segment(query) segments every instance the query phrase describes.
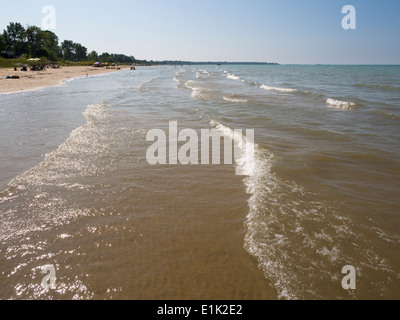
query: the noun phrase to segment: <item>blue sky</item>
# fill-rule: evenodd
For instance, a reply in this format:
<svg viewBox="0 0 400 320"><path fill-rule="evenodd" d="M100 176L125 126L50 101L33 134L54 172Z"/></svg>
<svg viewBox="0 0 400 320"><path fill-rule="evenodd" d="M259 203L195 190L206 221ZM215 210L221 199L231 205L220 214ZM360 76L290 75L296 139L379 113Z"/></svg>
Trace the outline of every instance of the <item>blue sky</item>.
<svg viewBox="0 0 400 320"><path fill-rule="evenodd" d="M43 18L42 7L46 5L53 5L56 10L56 33L61 40L74 40L97 52L122 53L134 56L139 59L158 60L225 61L265 61L291 64L400 64L400 18L400 0L215 0L116 0L112 1L72 0L67 1L49 0L45 1L27 0L2 2L0 14L0 30L4 30L9 21L20 22L24 25L35 25L40 26ZM346 5L353 5L357 11L357 30L344 30L341 23L343 16L341 8Z"/></svg>

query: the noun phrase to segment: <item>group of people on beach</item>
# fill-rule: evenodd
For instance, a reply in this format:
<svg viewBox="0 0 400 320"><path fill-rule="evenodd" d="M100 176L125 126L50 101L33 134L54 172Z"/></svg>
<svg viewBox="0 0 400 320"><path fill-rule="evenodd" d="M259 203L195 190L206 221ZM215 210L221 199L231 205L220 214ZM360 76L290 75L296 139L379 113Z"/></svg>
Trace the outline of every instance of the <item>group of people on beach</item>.
<svg viewBox="0 0 400 320"><path fill-rule="evenodd" d="M22 67L21 68L20 71L23 72L27 72L29 67L29 72L30 71L43 71L50 68L56 69L61 68L60 66L56 65L48 65L44 64L36 65L31 65L30 67L28 65L24 64L20 66ZM6 76L6 79L20 79L20 77L16 75L12 75L14 76ZM19 68L15 67L13 69L14 72L18 71L18 69ZM9 71L11 71L10 69Z"/></svg>
<svg viewBox="0 0 400 320"><path fill-rule="evenodd" d="M51 65L41 64L39 65L34 65L30 66L30 71L43 71L50 68L57 69L61 67L57 65ZM28 71L28 66L26 65L22 65L21 71ZM14 69L16 71L17 71L15 67Z"/></svg>

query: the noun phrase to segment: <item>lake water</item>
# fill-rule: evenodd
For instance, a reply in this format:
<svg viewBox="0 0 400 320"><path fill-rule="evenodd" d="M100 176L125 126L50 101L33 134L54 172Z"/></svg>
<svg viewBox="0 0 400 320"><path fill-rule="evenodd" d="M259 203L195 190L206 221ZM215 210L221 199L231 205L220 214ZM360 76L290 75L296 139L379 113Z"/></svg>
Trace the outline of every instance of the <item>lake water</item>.
<svg viewBox="0 0 400 320"><path fill-rule="evenodd" d="M32 92L0 96L0 298L7 299L399 299L400 279L400 66L212 66L152 67L74 80L61 86ZM151 129L168 130L170 121L178 121L178 129L216 129L225 135L235 129L253 129L255 133L255 167L248 176L237 176L235 165L149 165L145 154L152 143L145 140ZM352 265L357 271L357 289L348 291L342 289L342 267ZM52 264L56 270L56 290L45 291L40 285L44 276L41 267Z"/></svg>

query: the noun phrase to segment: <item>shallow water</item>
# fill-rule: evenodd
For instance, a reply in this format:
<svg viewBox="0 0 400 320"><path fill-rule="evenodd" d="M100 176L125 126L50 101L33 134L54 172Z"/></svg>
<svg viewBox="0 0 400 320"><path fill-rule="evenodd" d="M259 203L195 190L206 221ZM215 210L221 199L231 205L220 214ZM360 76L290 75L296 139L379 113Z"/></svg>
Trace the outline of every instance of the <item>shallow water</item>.
<svg viewBox="0 0 400 320"><path fill-rule="evenodd" d="M182 68L169 67L147 68L72 81L62 86L29 93L0 96L0 148L1 152L0 173L0 299L49 298L72 299L399 299L400 261L398 250L400 242L399 192L400 66L186 66ZM249 177L237 176L233 165L183 165L149 166L145 153L151 144L145 140L150 129L168 130L169 121L178 121L179 130L187 128L196 130L216 128L224 135L234 129L255 129L255 170ZM350 264L357 269L357 290L347 292L341 288L342 268ZM54 265L57 273L57 289L46 292L41 286L43 265Z"/></svg>

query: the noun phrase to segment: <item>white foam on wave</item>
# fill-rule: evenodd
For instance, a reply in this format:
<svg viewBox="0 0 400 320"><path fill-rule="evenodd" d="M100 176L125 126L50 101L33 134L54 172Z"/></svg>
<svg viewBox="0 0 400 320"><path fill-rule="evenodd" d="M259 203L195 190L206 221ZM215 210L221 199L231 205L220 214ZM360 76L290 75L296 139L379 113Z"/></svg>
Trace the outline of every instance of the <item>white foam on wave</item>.
<svg viewBox="0 0 400 320"><path fill-rule="evenodd" d="M242 99L238 98L228 97L224 96L223 99L224 100L228 102L239 103L245 103L249 101L246 99Z"/></svg>
<svg viewBox="0 0 400 320"><path fill-rule="evenodd" d="M227 77L228 79L235 80L240 80L240 77L237 76L233 74L228 74Z"/></svg>
<svg viewBox="0 0 400 320"><path fill-rule="evenodd" d="M322 205L307 198L304 190L295 183L288 181L282 181L277 175L272 172L273 154L260 151L256 153L255 170L253 175L245 180L246 190L250 194L249 205L249 211L246 222L247 230L245 238L245 249L259 261L259 265L266 277L277 291L278 298L293 300L310 297L319 298L318 286L321 275L319 270L324 270L324 277L330 279L335 274L325 270L333 261L340 263L340 248L330 252L326 251L317 252L323 254L316 259L311 258L318 248L314 235L307 227L309 224L316 225L329 229L329 223L324 218L323 214L318 207ZM328 249L331 244L328 239L323 242L319 239L319 244L323 243ZM309 284L307 293L301 286L304 282Z"/></svg>
<svg viewBox="0 0 400 320"><path fill-rule="evenodd" d="M191 93L192 98L197 99L206 99L207 97L206 92L207 90L200 87L198 82L191 80L190 80L185 83L186 88L187 88L192 90L192 95Z"/></svg>
<svg viewBox="0 0 400 320"><path fill-rule="evenodd" d="M102 102L95 104L89 105L83 113L86 120L86 124L73 130L70 134L66 141L55 150L46 155L44 160L35 167L14 178L9 184L9 186L22 187L26 185L53 185L60 186L60 181L73 180L74 176L79 174L81 176L98 174L102 169L93 165L92 160L107 157L110 151L109 146L102 141L103 135L103 127L109 123L116 115L110 108L108 104ZM71 183L64 184L64 188L76 189L85 187ZM80 155L76 158L72 155ZM113 137L108 135L109 140Z"/></svg>
<svg viewBox="0 0 400 320"><path fill-rule="evenodd" d="M346 111L354 109L357 106L356 103L344 101L337 100L332 98L328 98L326 102L328 106L334 107L338 109L344 110Z"/></svg>
<svg viewBox="0 0 400 320"><path fill-rule="evenodd" d="M386 259L384 254L375 245L380 237L386 247L390 242L394 246L400 242L399 237L384 235L377 230L374 235L371 225L358 225L333 202L327 202L324 197L313 192L309 192L295 182L283 179L273 172L274 155L264 149L256 148L254 173L244 180L247 191L250 195L246 226L245 249L258 260L260 267L269 281L277 291L278 299L324 299L339 298L333 294L326 293L324 288L341 283L338 279L338 271L346 264L363 266L363 271L375 274L378 270L388 278L395 276L396 272ZM354 257L347 254L347 243L353 243L358 249L360 256ZM372 280L371 285L381 288L382 282ZM369 238L358 236L361 234L368 234Z"/></svg>
<svg viewBox="0 0 400 320"><path fill-rule="evenodd" d="M274 87L263 84L259 87L265 90L269 90L284 93L293 93L298 91L297 89L287 88Z"/></svg>
<svg viewBox="0 0 400 320"><path fill-rule="evenodd" d="M254 162L249 175L243 180L249 195L249 210L246 221L245 249L258 260L259 266L268 280L276 290L279 299L320 299L325 297L322 287L335 284L338 269L347 263L355 263L343 254L343 247L349 239L354 240L355 235L350 228L353 224L351 220L338 214L333 207L327 205L313 194L307 192L295 182L282 179L272 171L272 166L275 159L274 154L254 144ZM217 121L211 121L210 124L218 129L222 135L230 138L236 143L242 142L242 136L230 128ZM236 163L240 169L247 170L245 158ZM338 228L350 231L337 233ZM337 245L332 239L338 240ZM315 230L320 230L317 235ZM244 153L243 145L241 147Z"/></svg>
<svg viewBox="0 0 400 320"><path fill-rule="evenodd" d="M249 141L240 131L232 129L214 120L210 120L210 125L216 128L221 134L223 136L231 140L239 152L235 153L235 160L237 168L237 173L240 173L242 175L249 176L253 175L254 171L254 154L251 154L250 150L255 150L256 146L253 141Z"/></svg>
<svg viewBox="0 0 400 320"><path fill-rule="evenodd" d="M188 89L193 89L191 90L198 88L197 83L198 85L198 82L191 80L190 80L186 82L185 85Z"/></svg>
<svg viewBox="0 0 400 320"><path fill-rule="evenodd" d="M93 187L88 183L86 178L98 177L114 169L115 152L111 150L112 146L121 144L124 139L116 139L115 133L120 131L113 131L112 123L119 118L117 113L107 104L102 102L97 104L89 105L83 114L86 119L87 123L73 130L65 141L56 149L45 155L45 157L40 163L11 180L8 185L12 195L18 190L29 190L29 200L20 203L12 209L13 214L9 216L9 221L3 219L0 224L1 230L6 223L8 232L0 235L0 241L4 241L4 236L10 239L18 237L24 237L28 234L40 232L46 230L71 223L81 218L93 215L93 210L70 201L68 197L58 196L59 192L84 192ZM14 213L19 215L19 211L26 213L23 219L15 219ZM68 234L62 234L60 239L68 238ZM0 204L2 201L2 197L0 192ZM125 138L126 130L123 135Z"/></svg>

